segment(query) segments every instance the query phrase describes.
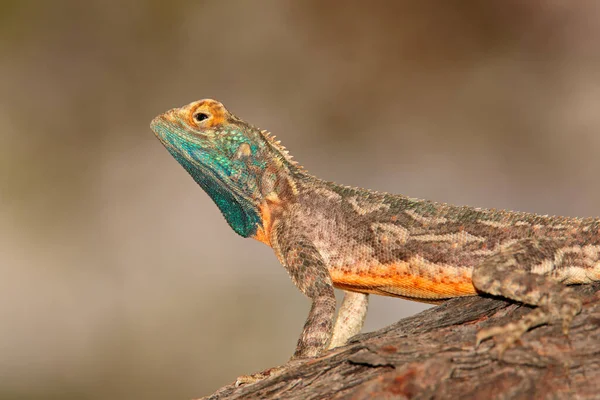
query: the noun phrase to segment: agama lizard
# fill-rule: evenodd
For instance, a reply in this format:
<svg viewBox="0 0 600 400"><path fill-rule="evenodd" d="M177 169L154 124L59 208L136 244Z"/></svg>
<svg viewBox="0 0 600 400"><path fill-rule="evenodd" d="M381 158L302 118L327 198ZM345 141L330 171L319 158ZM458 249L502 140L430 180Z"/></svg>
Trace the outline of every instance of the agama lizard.
<svg viewBox="0 0 600 400"><path fill-rule="evenodd" d="M600 281L600 219L545 216L528 213L450 205L335 184L312 176L296 163L275 137L235 116L216 100L205 99L166 112L152 120L151 128L165 147L214 201L233 230L241 236L254 238L270 246L297 286L313 303L292 358L315 357L332 348L343 345L363 327L369 294L395 296L418 301L436 303L453 297L486 294L497 296L537 307L519 321L478 331L476 343L494 336L499 353L515 342L527 330L540 325L561 322L565 335L574 316L580 312L582 304L567 285ZM334 287L346 293L334 325L336 306Z"/></svg>

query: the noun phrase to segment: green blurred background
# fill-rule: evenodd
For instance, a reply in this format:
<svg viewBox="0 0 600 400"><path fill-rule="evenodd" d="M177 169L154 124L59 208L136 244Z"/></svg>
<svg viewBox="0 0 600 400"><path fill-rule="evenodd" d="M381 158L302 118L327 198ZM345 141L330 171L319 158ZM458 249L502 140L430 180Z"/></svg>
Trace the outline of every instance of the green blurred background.
<svg viewBox="0 0 600 400"><path fill-rule="evenodd" d="M339 2L276 0L246 1L0 1L0 399L186 399L207 394L241 375L283 363L292 353L309 306L266 245L234 235L214 205L161 146L147 126L159 112L205 97L219 99L239 116L276 134L310 172L325 179L446 202L566 215L600 215L600 134L600 3L541 0ZM374 330L423 309L425 305L374 296L365 329Z"/></svg>

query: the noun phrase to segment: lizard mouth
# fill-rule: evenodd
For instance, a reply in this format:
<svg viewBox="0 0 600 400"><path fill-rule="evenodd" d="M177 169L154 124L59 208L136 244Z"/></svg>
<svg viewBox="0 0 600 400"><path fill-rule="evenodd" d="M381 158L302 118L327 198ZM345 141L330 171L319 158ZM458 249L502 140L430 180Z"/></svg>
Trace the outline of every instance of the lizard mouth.
<svg viewBox="0 0 600 400"><path fill-rule="evenodd" d="M167 146L166 138L170 135L172 135L169 130L169 126L173 124L173 121L170 121L167 117L168 113L166 113L156 117L152 120L150 124L150 128L158 139L160 140L163 145ZM182 128L176 127L180 129Z"/></svg>

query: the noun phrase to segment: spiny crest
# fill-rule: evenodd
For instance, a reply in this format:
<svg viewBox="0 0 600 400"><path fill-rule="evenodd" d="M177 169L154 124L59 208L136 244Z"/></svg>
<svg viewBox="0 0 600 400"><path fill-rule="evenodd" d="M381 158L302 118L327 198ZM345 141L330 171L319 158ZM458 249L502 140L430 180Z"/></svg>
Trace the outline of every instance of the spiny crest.
<svg viewBox="0 0 600 400"><path fill-rule="evenodd" d="M304 169L297 161L293 159L293 157L286 148L282 145L280 140L276 140L276 136L272 134L266 130L259 130L262 137L266 139L269 144L282 154L286 161L297 168L302 170Z"/></svg>

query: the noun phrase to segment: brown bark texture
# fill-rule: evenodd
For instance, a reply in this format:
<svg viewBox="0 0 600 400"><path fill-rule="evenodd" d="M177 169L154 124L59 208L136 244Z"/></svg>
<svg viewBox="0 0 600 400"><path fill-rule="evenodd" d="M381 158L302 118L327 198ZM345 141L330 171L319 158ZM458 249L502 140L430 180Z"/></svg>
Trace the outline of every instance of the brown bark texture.
<svg viewBox="0 0 600 400"><path fill-rule="evenodd" d="M453 299L375 332L358 335L346 346L335 349L318 358L296 362L288 365L284 372L245 386L225 386L206 398L211 400L232 399L488 399L600 399L600 283L573 287L584 301L582 312L573 320L568 337L563 334L560 324L538 327L528 332L499 358L495 351L493 339L484 342L476 349L474 345L476 332L481 328L505 324L518 319L532 309L526 306L491 298L473 297Z"/></svg>

